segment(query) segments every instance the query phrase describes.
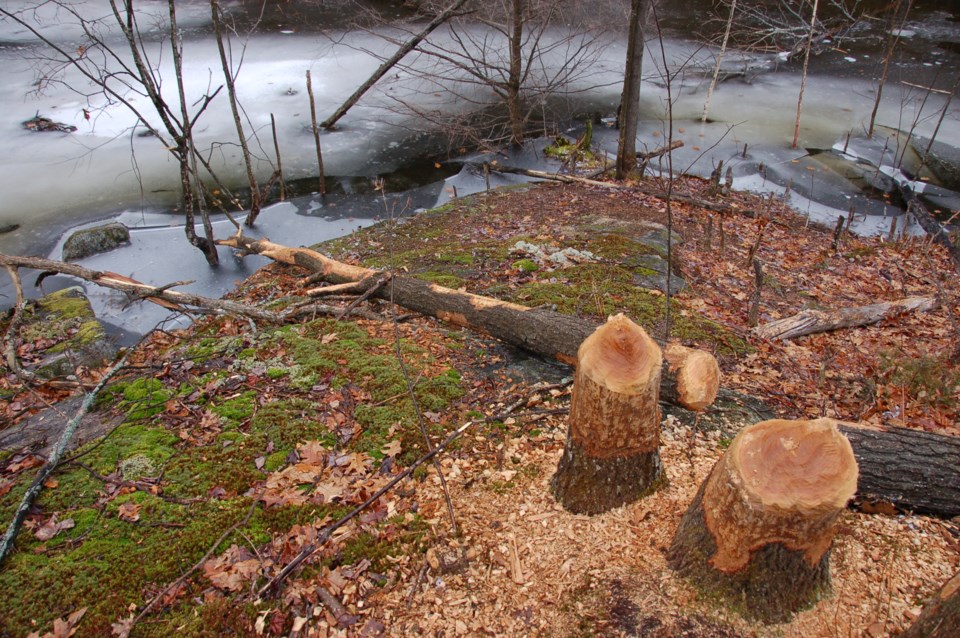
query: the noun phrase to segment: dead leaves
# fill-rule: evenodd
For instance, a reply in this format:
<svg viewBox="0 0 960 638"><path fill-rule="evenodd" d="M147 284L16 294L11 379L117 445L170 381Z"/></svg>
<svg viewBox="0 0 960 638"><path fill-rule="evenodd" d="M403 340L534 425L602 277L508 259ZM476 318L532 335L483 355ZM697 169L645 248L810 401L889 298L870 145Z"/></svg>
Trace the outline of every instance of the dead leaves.
<svg viewBox="0 0 960 638"><path fill-rule="evenodd" d="M205 563L202 568L205 576L214 586L224 591L233 592L238 592L261 572L262 566L260 560L249 551L234 544L229 547L222 555Z"/></svg>
<svg viewBox="0 0 960 638"><path fill-rule="evenodd" d="M331 503L337 501L346 503L363 502L362 494L386 480L368 476L374 460L361 452L338 454L326 448L318 441L309 441L298 446L299 461L279 471L272 473L267 477L261 499L267 507L275 506ZM392 451L400 452L400 443L396 441L387 446Z"/></svg>
<svg viewBox="0 0 960 638"><path fill-rule="evenodd" d="M44 633L42 636L39 632L33 632L27 635L27 638L68 638L74 635L80 622L87 610L86 606L75 611L65 619L58 619L54 621L53 627L52 631Z"/></svg>
<svg viewBox="0 0 960 638"><path fill-rule="evenodd" d="M70 518L59 521L58 516L55 512L46 522L36 528L33 533L36 538L43 542L51 539L57 535L60 531L73 528L75 524L74 520Z"/></svg>
<svg viewBox="0 0 960 638"><path fill-rule="evenodd" d="M142 508L142 504L131 502L133 501L127 501L119 506L118 511L118 517L122 520L129 522L137 522L140 518L140 512Z"/></svg>

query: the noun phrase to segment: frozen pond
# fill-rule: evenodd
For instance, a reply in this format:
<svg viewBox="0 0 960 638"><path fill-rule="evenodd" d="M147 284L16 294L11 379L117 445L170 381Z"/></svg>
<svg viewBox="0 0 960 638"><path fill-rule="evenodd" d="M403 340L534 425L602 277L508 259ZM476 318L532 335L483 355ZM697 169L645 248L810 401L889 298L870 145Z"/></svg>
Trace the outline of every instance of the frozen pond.
<svg viewBox="0 0 960 638"><path fill-rule="evenodd" d="M930 12L912 27L893 69L877 118L882 135L866 141L864 134L875 96L878 55L869 48L829 50L813 61L806 88L798 147L791 148L800 76L798 63L784 64L776 54L752 55L728 50L724 64L726 80L714 92L706 124L701 121L715 50L675 36L648 48L645 58L640 143L649 149L661 146L669 135L666 104L672 99L673 137L685 143L673 156L673 169L707 176L720 161L732 168L736 186L789 193L797 207L826 222L854 208L860 232L883 232L896 211L862 192L862 177L837 170L837 162L872 166L889 179L908 179L894 164L907 142L890 133L909 130L914 138L936 135L939 142L960 148L960 111L942 95L916 87L924 82L952 88L960 55L937 43L960 40L956 24L946 12ZM220 269L208 269L200 252L186 244L174 213L179 185L175 160L127 109L97 92L73 69L38 93L36 83L43 50L28 30L0 19L0 141L9 151L0 158L0 228L18 226L0 235L0 252L59 256L57 245L65 229L117 216L134 228L133 246L81 262L89 267L109 269L154 284L193 278L195 293L220 295L256 267L257 261L237 262L224 250ZM417 161L445 149L444 139L397 105L406 100L424 111L449 114L468 111L470 101L451 98L442 86L416 79L406 69L394 70L322 140L328 180L341 194L324 200L311 195L267 209L256 231L282 243L308 244L345 233L387 214L433 206L456 190L461 195L484 187L469 167L454 178L459 166L445 166L431 175L433 161ZM233 42L235 59L244 58L236 81L261 181L272 173L274 156L270 117L275 118L286 180L305 180L317 174L304 73L311 71L319 120L333 111L395 48L380 35L402 36L398 32L338 30L337 22L324 34L286 24L282 13L270 13L262 33ZM191 105L223 84L220 62L210 31L209 4L178 1L184 37L184 79ZM618 106L625 45L615 38L583 77L574 80L565 99L572 114L612 116ZM243 183L242 161L236 135L224 90L197 121L195 137L224 181L234 187ZM377 177L412 165L420 174L412 192L385 200L368 186ZM76 47L80 31L46 8L36 28L64 47ZM117 323L140 322L133 330L143 329L154 317L136 318L140 310L123 309L121 298L98 292L96 302ZM165 78L173 78L168 44L158 30L148 35L147 53ZM33 133L20 124L38 114L77 128L73 133ZM613 155L617 147L614 130L597 130L596 145ZM166 3L152 0L137 3L144 16L155 13L160 27ZM106 0L75 2L88 17L108 10ZM934 193L948 209L955 202L951 191ZM230 234L232 226L217 221L217 236ZM442 28L431 37L443 42L450 37ZM7 0L3 8L13 10L25 1ZM338 2L317 5L334 15ZM147 106L145 97L131 95L135 104ZM118 42L119 33L107 33L106 41ZM223 3L239 11L246 5ZM545 65L563 63L559 56ZM10 295L5 281L0 293Z"/></svg>

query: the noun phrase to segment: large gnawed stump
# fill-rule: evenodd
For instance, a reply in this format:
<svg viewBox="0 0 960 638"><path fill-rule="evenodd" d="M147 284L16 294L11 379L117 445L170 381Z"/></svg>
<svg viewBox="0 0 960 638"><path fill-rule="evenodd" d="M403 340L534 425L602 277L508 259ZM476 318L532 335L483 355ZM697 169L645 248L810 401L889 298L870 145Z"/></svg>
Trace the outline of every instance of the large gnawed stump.
<svg viewBox="0 0 960 638"><path fill-rule="evenodd" d="M660 347L638 326L621 314L611 318L583 341L579 349L570 412L570 424L565 448L551 486L555 497L569 511L585 514L598 514L637 499L655 489L662 480L662 468L659 455L660 416L658 402L662 361Z"/></svg>
<svg viewBox="0 0 960 638"><path fill-rule="evenodd" d="M744 614L769 622L785 621L793 613L815 602L829 587L829 552L835 531L835 522L856 490L858 469L850 444L829 418L810 421L768 420L743 429L712 470L681 521L668 555L671 566L707 593L725 598L729 604L742 605Z"/></svg>
<svg viewBox="0 0 960 638"><path fill-rule="evenodd" d="M955 638L960 635L960 572L958 572L925 604L920 615L916 620L905 632L901 634L901 638Z"/></svg>

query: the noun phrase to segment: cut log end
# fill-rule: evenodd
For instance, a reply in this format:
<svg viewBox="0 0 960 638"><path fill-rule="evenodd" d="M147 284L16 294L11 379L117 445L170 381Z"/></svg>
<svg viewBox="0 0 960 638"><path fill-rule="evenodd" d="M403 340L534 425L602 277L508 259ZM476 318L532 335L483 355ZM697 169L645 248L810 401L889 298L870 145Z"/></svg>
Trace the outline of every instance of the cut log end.
<svg viewBox="0 0 960 638"><path fill-rule="evenodd" d="M716 359L710 354L704 351L691 349L675 343L666 344L663 353L667 373L664 378L669 385L663 389L676 395L669 397L682 407L694 411L700 411L713 404L719 390L721 373Z"/></svg>
<svg viewBox="0 0 960 638"><path fill-rule="evenodd" d="M672 566L704 588L746 602L746 612L765 620L780 621L814 601L829 585L828 555L839 515L856 490L857 466L850 443L838 432L836 422L825 418L812 421L766 421L743 429L713 469L682 520L669 553Z"/></svg>

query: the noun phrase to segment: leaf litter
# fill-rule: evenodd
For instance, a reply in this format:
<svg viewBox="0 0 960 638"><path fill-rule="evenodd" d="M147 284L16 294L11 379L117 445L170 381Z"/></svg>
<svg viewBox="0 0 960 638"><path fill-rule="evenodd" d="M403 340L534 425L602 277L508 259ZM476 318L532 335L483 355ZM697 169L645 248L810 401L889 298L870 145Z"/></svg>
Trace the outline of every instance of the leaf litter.
<svg viewBox="0 0 960 638"><path fill-rule="evenodd" d="M753 624L703 598L667 568L664 556L680 517L739 422L718 429L707 421L669 415L663 420L662 453L669 486L641 501L593 518L569 514L554 502L547 489L565 439L568 389L537 390L552 384L514 364L516 354L483 337L450 330L432 320L417 318L398 325L404 340L421 347L422 378L433 378L449 366L460 371L465 395L451 405L422 411L436 437L471 419L501 415L509 406L522 406L513 417L475 426L439 458L458 520L460 536L451 537L439 477L429 468L402 483L338 530L273 595L258 597L257 590L307 547L319 543L325 529L400 473L409 452L397 422L375 449L350 449L364 432L354 415L357 404L389 406L407 399L402 393L373 401L362 379L319 378L306 390L295 388L288 375L271 378L269 364L206 383L190 394L166 399L159 417L186 449L216 446L227 427L208 402L256 389L255 412L273 401L305 395L316 409L315 422L334 437L302 438L278 467L272 438L248 462L259 477L247 485L246 498L257 500L265 513L303 512L298 521L264 541L236 534L192 576L164 598L160 609L195 606L215 610L222 600L253 608L227 621L230 631L265 636L434 635L893 636L916 617L923 600L959 568L960 552L957 523L895 512L893 516L846 511L832 554L833 593L788 623L772 627ZM939 310L902 316L876 325L775 343L751 338L747 324L753 271L744 264L761 228L754 219L734 214L722 215L674 203L674 221L681 236L679 270L691 287L679 295L681 312L706 316L750 344L749 349L720 356L725 387L760 399L783 417L829 416L957 434L958 386L932 383L914 362L933 355L941 365L939 378L957 378L948 357L958 338L949 313L957 313L957 286L940 251L913 239L896 242L848 237L834 251L829 234L766 200L735 195L730 203L771 216L755 252L764 268L760 323L812 306L847 306L934 292L937 278L947 297ZM524 272L511 266L514 256L489 251L489 242L512 242L523 236L561 248L585 249L574 227L598 216L628 226L639 218L665 222L664 202L638 193L611 194L587 187L543 186L532 190L474 198L441 222L463 251L481 255L480 266L458 270L463 289L480 293L519 290L532 282L566 281L554 270ZM238 295L264 302L301 291L300 272L273 264L247 281ZM340 242L341 253L360 263L376 254L394 254L400 231L386 228ZM24 450L6 458L0 466L0 497L41 460ZM35 537L48 541L69 526L66 510L30 516ZM144 347L138 364L155 365L185 335L160 334ZM214 363L172 362L165 367L165 383L192 378ZM100 506L139 487L111 474L99 499ZM362 320L354 324L391 348L393 325ZM116 516L131 525L144 525L146 512L138 502L124 501ZM82 611L55 621L53 635L83 634ZM242 323L219 319L218 332L254 345ZM318 345L332 348L345 341L338 329L317 334ZM115 635L127 635L134 624L119 610L111 620ZM260 356L286 361L286 345L264 345ZM579 312L602 320L602 304L584 298ZM206 494L212 502L229 496L219 485ZM687 344L718 348L703 338L693 338ZM479 207L483 221L463 223ZM369 305L389 315L390 309L375 301ZM146 600L127 600L134 612ZM150 492L163 493L163 479Z"/></svg>

